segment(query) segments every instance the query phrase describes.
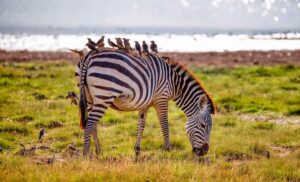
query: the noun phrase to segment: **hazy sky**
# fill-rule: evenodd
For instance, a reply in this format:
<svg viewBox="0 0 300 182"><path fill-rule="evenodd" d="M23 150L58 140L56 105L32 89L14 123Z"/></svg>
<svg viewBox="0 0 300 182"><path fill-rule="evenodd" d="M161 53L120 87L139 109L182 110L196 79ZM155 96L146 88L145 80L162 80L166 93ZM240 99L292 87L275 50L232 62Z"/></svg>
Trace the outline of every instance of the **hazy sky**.
<svg viewBox="0 0 300 182"><path fill-rule="evenodd" d="M165 27L190 28L235 29L283 29L300 30L300 0L0 0L0 32L3 27L15 26L36 27L69 27L90 26L103 27L107 26L128 27Z"/></svg>

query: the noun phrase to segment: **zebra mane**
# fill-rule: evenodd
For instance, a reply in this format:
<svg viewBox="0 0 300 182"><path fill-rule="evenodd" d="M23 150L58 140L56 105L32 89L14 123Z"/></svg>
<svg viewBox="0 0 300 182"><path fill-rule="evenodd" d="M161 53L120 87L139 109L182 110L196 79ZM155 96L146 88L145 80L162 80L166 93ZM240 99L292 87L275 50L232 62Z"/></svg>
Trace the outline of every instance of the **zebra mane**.
<svg viewBox="0 0 300 182"><path fill-rule="evenodd" d="M196 81L196 82L203 91L208 98L208 103L211 114L215 114L216 112L216 107L211 96L204 88L202 83L193 72L192 72L185 66L179 63L168 58L169 59L162 59L165 60L171 67L171 68L181 76L183 76L181 77L187 76L191 78Z"/></svg>

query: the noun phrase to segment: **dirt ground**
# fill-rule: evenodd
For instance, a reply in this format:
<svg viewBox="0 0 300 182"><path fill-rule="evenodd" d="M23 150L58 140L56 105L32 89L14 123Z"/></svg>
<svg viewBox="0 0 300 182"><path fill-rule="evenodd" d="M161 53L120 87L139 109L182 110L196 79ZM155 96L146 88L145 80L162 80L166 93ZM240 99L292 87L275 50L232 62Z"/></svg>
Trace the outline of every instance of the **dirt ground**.
<svg viewBox="0 0 300 182"><path fill-rule="evenodd" d="M189 53L171 52L167 52L159 53L159 55L164 56L170 57L171 59L190 66L204 66L227 67L245 66L258 65L272 65L285 64L300 65L300 50L282 50L280 51L247 51L225 52L201 52ZM67 60L76 63L78 60L78 56L73 54L69 52L40 52L18 51L8 51L0 50L0 62L7 62L12 61L17 62L37 60Z"/></svg>

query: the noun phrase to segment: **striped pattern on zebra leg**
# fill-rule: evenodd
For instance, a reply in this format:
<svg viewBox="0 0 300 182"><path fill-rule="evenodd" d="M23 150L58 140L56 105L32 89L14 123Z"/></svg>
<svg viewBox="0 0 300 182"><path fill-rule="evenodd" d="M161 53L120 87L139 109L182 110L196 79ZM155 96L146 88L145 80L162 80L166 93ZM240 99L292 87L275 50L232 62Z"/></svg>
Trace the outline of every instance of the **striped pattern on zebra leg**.
<svg viewBox="0 0 300 182"><path fill-rule="evenodd" d="M94 139L95 147L95 152L97 156L101 153L101 146L98 138L97 129L97 124L92 132L92 133ZM93 101L89 101L89 98L92 99L90 98L92 97L87 97L88 103L87 101L88 107L88 114L90 114L91 113L93 104L91 102Z"/></svg>
<svg viewBox="0 0 300 182"><path fill-rule="evenodd" d="M83 155L85 156L90 155L89 151L90 145L90 137L95 131L97 127L97 123L102 117L109 106L106 105L108 104L104 104L96 103L98 104L94 104L92 109L88 115L86 127L84 129L84 144ZM95 144L96 146L96 141ZM96 147L97 149L97 146Z"/></svg>
<svg viewBox="0 0 300 182"><path fill-rule="evenodd" d="M97 125L96 126L93 131L92 134L94 139L95 147L95 152L97 156L101 153L101 146L98 138Z"/></svg>
<svg viewBox="0 0 300 182"><path fill-rule="evenodd" d="M160 100L155 102L154 105L155 109L157 113L157 115L159 119L160 124L163 135L164 141L164 149L170 151L172 147L170 142L169 133L168 116L168 100L167 98L165 99L160 99Z"/></svg>
<svg viewBox="0 0 300 182"><path fill-rule="evenodd" d="M142 136L144 130L145 124L147 113L149 108L148 107L144 109L139 111L139 117L137 127L137 140L134 148L136 156L136 161L140 153L140 144Z"/></svg>

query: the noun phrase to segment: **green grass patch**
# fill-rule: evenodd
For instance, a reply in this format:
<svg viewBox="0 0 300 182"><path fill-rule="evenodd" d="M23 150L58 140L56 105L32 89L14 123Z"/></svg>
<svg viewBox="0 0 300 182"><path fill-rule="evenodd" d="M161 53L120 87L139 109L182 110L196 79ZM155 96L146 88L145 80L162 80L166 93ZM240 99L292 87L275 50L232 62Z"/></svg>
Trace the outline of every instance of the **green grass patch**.
<svg viewBox="0 0 300 182"><path fill-rule="evenodd" d="M29 115L20 115L13 118L13 119L18 122L23 122L21 123L25 122L26 123L34 120L34 117Z"/></svg>
<svg viewBox="0 0 300 182"><path fill-rule="evenodd" d="M0 140L0 147L3 149L7 149L11 148L11 143L8 141L1 139Z"/></svg>
<svg viewBox="0 0 300 182"><path fill-rule="evenodd" d="M213 124L210 141L210 148L208 153L201 162L192 153L192 148L186 133L185 126L187 118L184 113L177 108L172 101L169 105L169 128L171 143L174 148L170 151L163 150L164 142L162 133L158 119L154 109L150 108L147 119L141 143L141 153L140 160L135 163L134 150L138 116L137 112L120 112L109 109L98 125L98 133L103 152L98 161L81 158L65 158L64 155L69 144L74 144L77 148L82 150L83 144L83 131L79 127L79 121L78 108L70 104L70 100L64 99L69 90L78 93L74 77L75 65L56 62L31 62L23 63L0 64L0 145L5 152L0 154L0 180L5 181L35 181L39 179L46 181L299 181L300 151L300 124L278 124L260 121L256 122L248 121L242 115L264 115L299 119L299 84L300 68L295 66L255 67L223 68L195 68L194 72L203 82L205 88L212 95L219 112L213 116ZM14 154L21 148L20 143L27 147L45 145L49 146L52 150L37 150L35 156L22 157ZM58 157L63 156L61 161L57 160L52 164L34 164L37 157L54 156ZM41 127L47 130L41 144L37 139ZM287 154L276 151L276 147L289 151ZM94 152L93 138L90 150Z"/></svg>
<svg viewBox="0 0 300 182"><path fill-rule="evenodd" d="M253 128L255 129L262 130L270 130L274 128L275 124L274 123L266 122L255 122L257 123L253 124Z"/></svg>
<svg viewBox="0 0 300 182"><path fill-rule="evenodd" d="M250 146L250 150L254 153L261 156L266 156L264 157L270 158L270 153L266 145L265 144L256 142L255 144L254 142L254 144Z"/></svg>
<svg viewBox="0 0 300 182"><path fill-rule="evenodd" d="M16 124L9 122L1 122L0 125L0 132L8 132L14 134L22 134L26 135L30 133L30 132L29 128L25 126L20 124Z"/></svg>

